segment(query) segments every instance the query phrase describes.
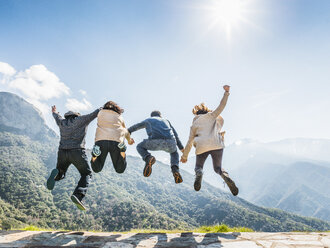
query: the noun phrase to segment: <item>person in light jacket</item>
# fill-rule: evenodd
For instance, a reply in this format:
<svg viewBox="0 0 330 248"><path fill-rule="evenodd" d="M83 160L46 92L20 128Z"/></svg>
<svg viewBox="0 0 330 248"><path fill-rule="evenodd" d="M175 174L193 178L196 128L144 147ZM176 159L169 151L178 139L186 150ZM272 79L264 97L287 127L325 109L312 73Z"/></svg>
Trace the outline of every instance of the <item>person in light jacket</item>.
<svg viewBox="0 0 330 248"><path fill-rule="evenodd" d="M98 113L97 118L97 127L95 137L95 144L92 151L92 155L91 166L94 172L97 173L103 169L107 155L110 154L111 159L115 170L118 173L123 173L125 170L127 165L125 152L126 150L126 146L124 142L126 137L128 144L133 145L134 141L130 136L130 134L126 128L124 120L122 114L124 111L118 104L112 101L108 101L108 102L104 104L103 109Z"/></svg>
<svg viewBox="0 0 330 248"><path fill-rule="evenodd" d="M212 158L214 171L221 176L228 186L233 195L238 195L238 189L233 180L229 177L228 173L222 170L222 158L224 146L223 133L221 131L224 121L220 115L226 105L229 94L230 86L226 85L223 87L225 91L224 95L218 107L213 111L207 108L204 103L194 106L193 113L195 116L190 131L189 139L185 147L183 154L181 158L181 162L186 163L188 158L189 152L194 144L196 151L195 179L194 188L197 192L201 189L201 185L203 173L203 167L206 160L210 154Z"/></svg>

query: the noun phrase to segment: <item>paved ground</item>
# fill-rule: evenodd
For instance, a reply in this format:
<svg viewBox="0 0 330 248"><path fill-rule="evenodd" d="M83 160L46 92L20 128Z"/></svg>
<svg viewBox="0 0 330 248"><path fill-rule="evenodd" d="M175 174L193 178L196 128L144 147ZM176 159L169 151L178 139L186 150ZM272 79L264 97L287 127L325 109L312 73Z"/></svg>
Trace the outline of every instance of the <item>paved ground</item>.
<svg viewBox="0 0 330 248"><path fill-rule="evenodd" d="M50 232L28 231L0 231L0 247L11 247L9 248L20 247L32 248L51 247L53 248L66 246L71 247L81 247L119 248L156 247L170 247L209 248L215 248L219 247L230 248L244 248L265 247L269 248L300 247L311 248L315 247L330 248L330 233L214 233L210 234L192 233L180 233L170 234L154 233L150 234L144 233L131 233L127 234L107 233L75 232Z"/></svg>

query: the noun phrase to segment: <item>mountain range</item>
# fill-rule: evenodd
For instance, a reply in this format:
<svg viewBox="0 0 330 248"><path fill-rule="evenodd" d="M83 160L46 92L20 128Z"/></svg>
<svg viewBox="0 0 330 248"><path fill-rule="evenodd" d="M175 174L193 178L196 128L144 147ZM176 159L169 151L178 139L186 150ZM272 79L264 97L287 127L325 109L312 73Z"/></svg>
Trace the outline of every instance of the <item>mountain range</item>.
<svg viewBox="0 0 330 248"><path fill-rule="evenodd" d="M283 140L277 142L263 143L247 139L239 141L226 147L224 151L224 156L223 167L235 180L240 189L240 197L260 206L277 208L294 213L306 216L316 217L330 222L330 161L330 156L326 151L330 151L330 140L322 139L316 139L298 138ZM212 185L220 188L222 187L212 169L211 161L209 159L205 166L205 172L204 179ZM193 167L194 159L192 158L189 165L181 167L193 173Z"/></svg>
<svg viewBox="0 0 330 248"><path fill-rule="evenodd" d="M188 229L204 225L210 225L222 223L232 226L244 226L259 231L325 230L330 230L330 223L314 218L308 218L276 209L257 206L239 197L236 197L203 181L201 192L194 192L193 187L194 176L188 172L182 171L184 182L180 185L175 184L168 165L158 162L154 165L153 174L148 178L144 178L142 174L144 163L140 158L128 156L128 166L124 174L116 174L109 157L102 172L95 175L84 200L88 208L86 212L79 211L69 199L79 178L77 171L72 165L69 169L65 179L56 184L53 191L48 191L45 186L47 177L56 164L57 148L59 139L53 131L47 127L43 119L37 110L23 99L11 93L0 92L0 171L0 222L7 222L13 227L21 227L25 225L35 225L40 227L62 229L83 230L124 231L137 228L172 229ZM222 183L220 176L216 178L218 184Z"/></svg>

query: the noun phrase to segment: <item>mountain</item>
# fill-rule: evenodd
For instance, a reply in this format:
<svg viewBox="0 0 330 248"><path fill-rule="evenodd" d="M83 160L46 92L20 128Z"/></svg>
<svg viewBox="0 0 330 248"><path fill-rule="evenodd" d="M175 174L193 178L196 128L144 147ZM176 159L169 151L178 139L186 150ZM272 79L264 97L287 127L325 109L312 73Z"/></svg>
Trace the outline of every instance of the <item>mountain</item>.
<svg viewBox="0 0 330 248"><path fill-rule="evenodd" d="M330 164L326 159L325 150L330 148L330 144L329 140L315 139L305 139L300 138L283 140L278 142L262 143L251 140L241 140L225 148L224 155L223 168L228 171L235 180L240 189L240 197L260 206L277 208L301 215L315 217L330 221L330 199L329 195L330 181ZM205 165L205 172L204 179L216 187L221 187L217 176L213 171L210 158ZM193 168L194 159L191 159L191 164L187 167L191 171ZM318 162L317 158L323 159Z"/></svg>
<svg viewBox="0 0 330 248"><path fill-rule="evenodd" d="M238 197L233 196L204 182L200 192L194 192L193 187L193 176L187 172L182 172L184 182L179 185L175 184L168 165L158 162L154 166L153 173L149 179L142 176L143 162L140 158L128 156L128 167L124 174L116 174L113 168L109 157L102 172L93 175L93 179L84 201L90 210L85 212L78 211L69 198L79 178L77 170L72 166L68 170L66 178L55 185L55 189L51 192L46 189L45 185L47 177L56 164L56 155L58 139L46 125L40 126L39 137L38 131L33 124L34 119L39 126L41 120L37 110L23 99L11 94L6 94L7 102L15 101L14 105L4 106L4 100L0 105L0 109L6 108L10 116L2 116L2 123L6 123L6 128L0 130L0 222L8 223L14 227L30 224L45 227L61 229L82 230L126 231L135 228L142 228L183 229L206 225L222 223L232 226L246 226L255 230L270 231L315 230L330 230L330 223L313 218L302 217L279 210L260 207ZM18 115L25 121L30 121L33 130L28 130L27 126L17 124L12 130L7 121L15 121L9 117ZM24 106L25 111L21 111L20 105Z"/></svg>
<svg viewBox="0 0 330 248"><path fill-rule="evenodd" d="M28 137L35 140L43 140L56 137L56 133L47 126L38 109L37 109L20 97L14 94L7 92L0 92L0 131L5 132L5 131L17 134L23 134Z"/></svg>

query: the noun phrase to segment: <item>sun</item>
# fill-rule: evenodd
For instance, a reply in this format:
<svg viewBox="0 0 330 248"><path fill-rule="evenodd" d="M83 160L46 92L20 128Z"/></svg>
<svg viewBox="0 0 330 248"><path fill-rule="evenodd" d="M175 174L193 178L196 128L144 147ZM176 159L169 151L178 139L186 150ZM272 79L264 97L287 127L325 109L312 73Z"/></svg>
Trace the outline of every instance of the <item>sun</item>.
<svg viewBox="0 0 330 248"><path fill-rule="evenodd" d="M230 40L232 33L234 29L238 29L245 22L247 22L247 14L250 6L251 0L213 0L206 5L203 9L207 11L207 15L211 20L208 28L209 30L218 27L222 28L226 33L227 39Z"/></svg>

